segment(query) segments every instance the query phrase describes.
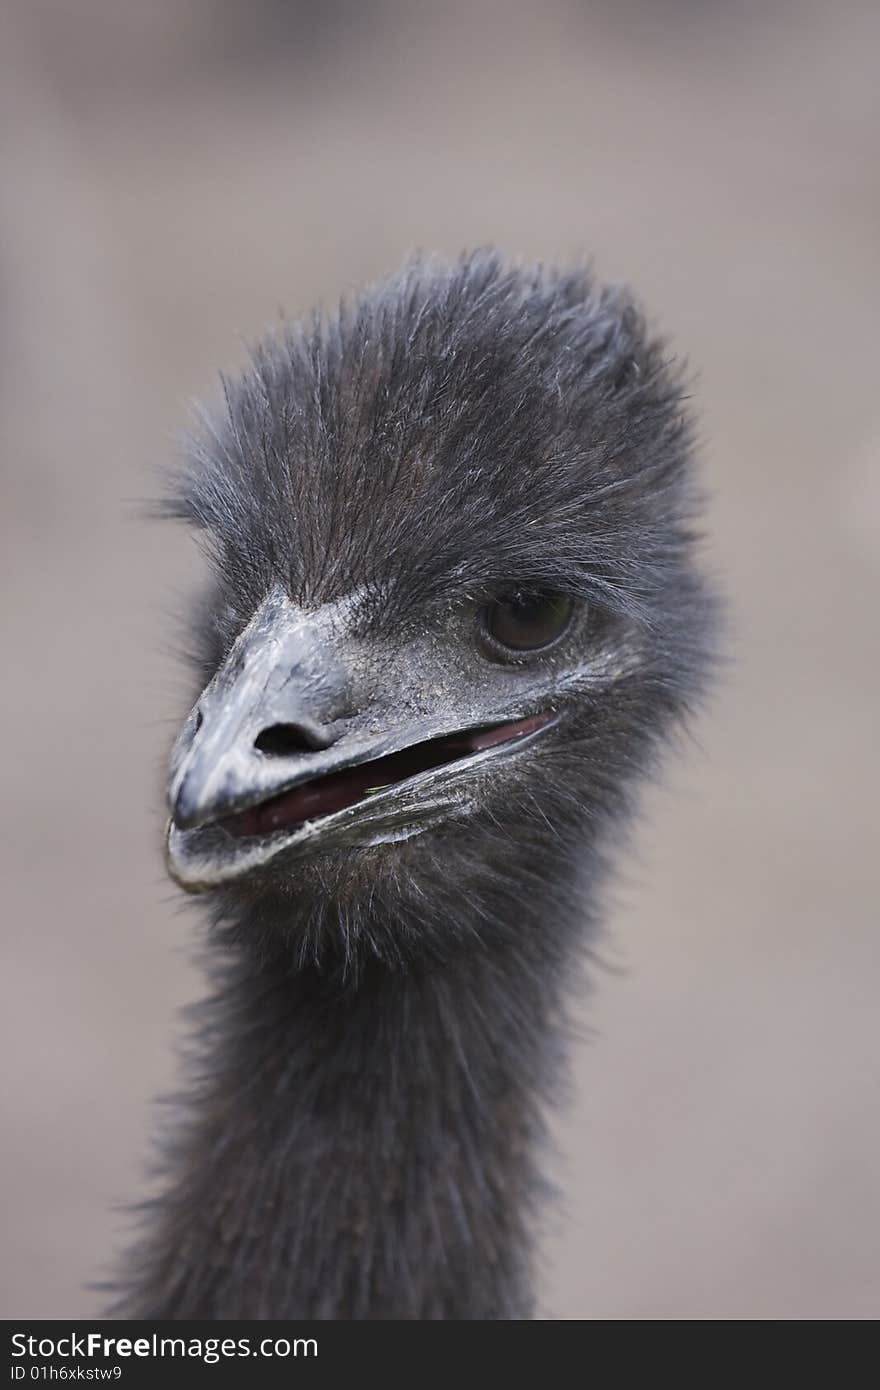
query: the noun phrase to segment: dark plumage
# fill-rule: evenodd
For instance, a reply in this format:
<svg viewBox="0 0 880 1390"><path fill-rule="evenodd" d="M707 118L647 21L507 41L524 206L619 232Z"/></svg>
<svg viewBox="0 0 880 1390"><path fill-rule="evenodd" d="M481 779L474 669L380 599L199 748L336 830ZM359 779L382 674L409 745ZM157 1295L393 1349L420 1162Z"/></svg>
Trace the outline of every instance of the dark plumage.
<svg viewBox="0 0 880 1390"><path fill-rule="evenodd" d="M417 261L334 317L288 328L264 342L194 444L169 510L203 530L214 583L195 620L198 672L207 686L172 755L168 864L184 886L208 892L215 989L200 1018L198 1062L167 1153L167 1182L130 1264L120 1311L142 1317L354 1317L503 1318L529 1315L543 1106L558 1080L570 976L591 933L606 852L660 743L702 687L714 610L694 563L691 433L678 374L624 292L597 289L587 273L515 268L483 251L449 266ZM537 622L556 626L546 647L509 649L486 632Z"/></svg>

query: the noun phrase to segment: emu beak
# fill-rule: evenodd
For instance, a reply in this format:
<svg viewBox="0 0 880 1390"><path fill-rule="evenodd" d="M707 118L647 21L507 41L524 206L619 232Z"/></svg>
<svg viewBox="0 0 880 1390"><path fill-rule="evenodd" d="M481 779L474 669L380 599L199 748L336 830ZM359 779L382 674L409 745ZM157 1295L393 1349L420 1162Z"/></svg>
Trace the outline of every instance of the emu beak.
<svg viewBox="0 0 880 1390"><path fill-rule="evenodd" d="M169 801L173 821L181 829L197 828L266 800L298 781L330 771L341 762L340 753L331 751L346 693L347 678L324 625L312 621L277 590L261 606L192 710L172 754Z"/></svg>
<svg viewBox="0 0 880 1390"><path fill-rule="evenodd" d="M277 590L264 601L187 719L172 754L168 796L170 811L166 853L170 873L185 889L200 891L261 866L283 849L308 848L318 836L329 843L373 843L406 837L448 815L469 809L461 773L478 761L505 754L556 721L550 710L503 719L476 704L462 713L462 726L450 728L449 712L430 718L409 716L404 691L392 679L371 680L359 697L354 674L341 654L356 668L355 647L332 607L305 613Z"/></svg>

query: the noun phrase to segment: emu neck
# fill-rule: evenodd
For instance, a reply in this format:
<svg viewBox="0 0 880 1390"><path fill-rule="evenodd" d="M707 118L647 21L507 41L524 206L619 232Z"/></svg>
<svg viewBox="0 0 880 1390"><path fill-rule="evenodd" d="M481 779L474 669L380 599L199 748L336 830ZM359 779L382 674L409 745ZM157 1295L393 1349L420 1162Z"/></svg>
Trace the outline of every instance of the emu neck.
<svg viewBox="0 0 880 1390"><path fill-rule="evenodd" d="M161 1201L161 1215L136 1261L139 1277L122 1311L148 1318L519 1318L531 1314L530 1261L532 1210L538 1192L533 1153L540 1136L549 1046L559 1033L557 991L545 965L554 955L551 932L530 949L472 948L444 961L397 971L375 964L353 985L312 967L293 973L284 961L260 962L241 953L209 1007L202 1040L206 1049L187 1129L170 1153L176 1179Z"/></svg>

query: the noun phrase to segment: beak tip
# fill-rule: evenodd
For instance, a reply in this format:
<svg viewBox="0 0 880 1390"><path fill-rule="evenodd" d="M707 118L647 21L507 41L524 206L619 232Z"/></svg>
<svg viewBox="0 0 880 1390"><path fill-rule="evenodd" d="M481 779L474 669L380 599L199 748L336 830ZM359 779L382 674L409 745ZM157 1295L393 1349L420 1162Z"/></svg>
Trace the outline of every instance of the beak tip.
<svg viewBox="0 0 880 1390"><path fill-rule="evenodd" d="M186 830L196 828L199 822L199 807L197 798L192 794L192 789L188 784L189 780L185 776L178 784L169 790L168 803L171 822L177 829Z"/></svg>

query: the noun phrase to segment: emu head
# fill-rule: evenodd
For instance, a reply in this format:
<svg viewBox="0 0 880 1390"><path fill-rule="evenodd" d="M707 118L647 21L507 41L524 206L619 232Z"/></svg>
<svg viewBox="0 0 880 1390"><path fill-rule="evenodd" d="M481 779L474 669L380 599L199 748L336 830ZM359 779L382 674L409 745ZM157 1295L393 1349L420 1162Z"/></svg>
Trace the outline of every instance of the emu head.
<svg viewBox="0 0 880 1390"><path fill-rule="evenodd" d="M563 858L587 854L597 827L616 817L658 739L693 694L703 668L710 607L693 563L690 435L678 376L624 293L596 289L587 273L512 268L488 251L444 267L418 261L335 316L287 329L259 346L243 379L225 386L225 408L196 439L170 509L204 531L215 580L197 630L204 687L174 747L169 786L168 866L181 886L229 901L260 900L281 913L295 901L345 902L356 913L375 903L443 904L465 932L481 912L516 911L524 893L553 897Z"/></svg>

